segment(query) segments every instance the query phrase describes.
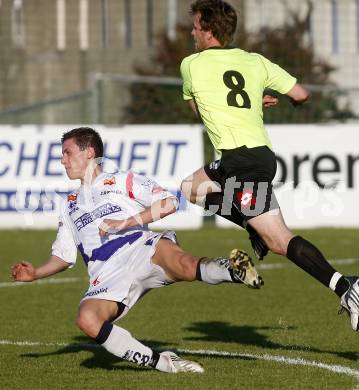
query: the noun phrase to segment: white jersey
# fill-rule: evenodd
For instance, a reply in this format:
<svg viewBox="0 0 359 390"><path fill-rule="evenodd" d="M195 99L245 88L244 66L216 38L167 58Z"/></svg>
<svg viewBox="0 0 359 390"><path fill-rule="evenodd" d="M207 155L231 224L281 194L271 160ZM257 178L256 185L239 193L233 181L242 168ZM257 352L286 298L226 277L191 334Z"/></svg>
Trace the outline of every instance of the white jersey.
<svg viewBox="0 0 359 390"><path fill-rule="evenodd" d="M52 254L73 265L75 264L78 248L88 268L90 280L95 278L104 271L109 274L116 266L116 258L115 254L126 248L147 235L145 233L148 229L147 225L135 227L102 237L99 234L99 226L105 218L120 220L126 219L139 213L159 200L172 198L175 205L178 206L178 200L174 195L161 187L154 181L143 176L132 172L121 172L114 174L103 173L97 177L91 185L83 185L76 191L68 195L67 201L62 208L59 220L59 226L56 239L52 247Z"/></svg>

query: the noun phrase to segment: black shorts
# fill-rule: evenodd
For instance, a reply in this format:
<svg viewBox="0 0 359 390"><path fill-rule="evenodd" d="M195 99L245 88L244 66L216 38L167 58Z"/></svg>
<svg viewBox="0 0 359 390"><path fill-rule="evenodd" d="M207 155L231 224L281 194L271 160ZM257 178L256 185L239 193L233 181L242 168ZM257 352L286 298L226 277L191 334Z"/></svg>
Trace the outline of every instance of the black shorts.
<svg viewBox="0 0 359 390"><path fill-rule="evenodd" d="M242 214L244 219L247 220L272 210L280 208L273 190L272 182L275 176L276 170L276 161L275 154L266 146L250 148L243 146L235 149L227 150L222 150L222 158L204 166L204 170L210 179L220 184L224 195L224 200L228 200L235 205L238 211Z"/></svg>

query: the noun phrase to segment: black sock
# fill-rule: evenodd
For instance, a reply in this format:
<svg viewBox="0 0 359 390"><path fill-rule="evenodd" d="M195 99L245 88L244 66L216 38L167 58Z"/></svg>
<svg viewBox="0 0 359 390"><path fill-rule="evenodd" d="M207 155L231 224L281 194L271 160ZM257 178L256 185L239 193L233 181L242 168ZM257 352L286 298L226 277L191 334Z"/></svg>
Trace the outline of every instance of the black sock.
<svg viewBox="0 0 359 390"><path fill-rule="evenodd" d="M200 267L201 260L205 258L203 257L201 258L200 258L197 264L196 273L196 280L198 281L202 281L202 279Z"/></svg>
<svg viewBox="0 0 359 390"><path fill-rule="evenodd" d="M158 362L160 358L160 354L156 351L153 351L152 357L149 363L147 364L153 368L156 368Z"/></svg>
<svg viewBox="0 0 359 390"><path fill-rule="evenodd" d="M109 321L104 321L104 322L98 334L95 339L96 343L101 344L105 343L105 342L108 338L112 330L113 326Z"/></svg>
<svg viewBox="0 0 359 390"><path fill-rule="evenodd" d="M309 242L297 235L290 240L287 251L287 257L298 266L326 286L329 287L330 282L332 277L336 271L327 261L319 250ZM349 286L349 285L345 278L341 277L338 281L335 290L338 296L339 294L344 288L344 293ZM345 288L346 282L348 287ZM336 291L338 286L338 292Z"/></svg>
<svg viewBox="0 0 359 390"><path fill-rule="evenodd" d="M340 297L347 291L349 287L349 283L347 279L343 276L341 276L336 285L335 290L334 290L336 294Z"/></svg>

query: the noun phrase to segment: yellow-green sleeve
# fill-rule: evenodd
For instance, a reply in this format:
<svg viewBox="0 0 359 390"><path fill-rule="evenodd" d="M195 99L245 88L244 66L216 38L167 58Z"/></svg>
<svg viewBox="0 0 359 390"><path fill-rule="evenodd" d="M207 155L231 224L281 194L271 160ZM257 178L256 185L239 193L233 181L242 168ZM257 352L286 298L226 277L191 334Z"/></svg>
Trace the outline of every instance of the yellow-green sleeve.
<svg viewBox="0 0 359 390"><path fill-rule="evenodd" d="M183 82L183 99L185 100L189 100L193 99L192 92L192 87L190 75L189 66L190 61L189 61L187 56L182 62L180 68L181 75Z"/></svg>
<svg viewBox="0 0 359 390"><path fill-rule="evenodd" d="M262 61L267 73L267 77L265 83L265 87L277 91L282 94L285 94L289 92L297 82L297 79L289 74L289 73L279 66L266 58L258 54Z"/></svg>

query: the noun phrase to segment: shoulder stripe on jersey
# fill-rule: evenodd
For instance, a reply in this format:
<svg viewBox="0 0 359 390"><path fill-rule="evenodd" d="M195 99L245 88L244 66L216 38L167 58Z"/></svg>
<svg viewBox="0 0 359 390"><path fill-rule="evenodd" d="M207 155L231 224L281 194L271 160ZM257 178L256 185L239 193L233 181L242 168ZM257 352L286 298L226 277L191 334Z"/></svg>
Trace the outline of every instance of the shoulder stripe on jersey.
<svg viewBox="0 0 359 390"><path fill-rule="evenodd" d="M129 172L126 179L126 189L128 196L132 199L134 199L135 198L133 192L133 178L134 176L132 172Z"/></svg>

